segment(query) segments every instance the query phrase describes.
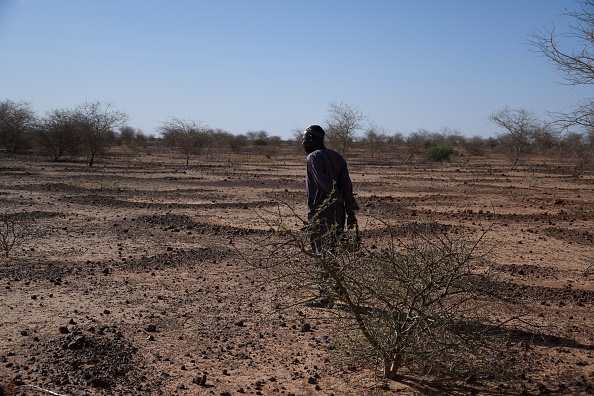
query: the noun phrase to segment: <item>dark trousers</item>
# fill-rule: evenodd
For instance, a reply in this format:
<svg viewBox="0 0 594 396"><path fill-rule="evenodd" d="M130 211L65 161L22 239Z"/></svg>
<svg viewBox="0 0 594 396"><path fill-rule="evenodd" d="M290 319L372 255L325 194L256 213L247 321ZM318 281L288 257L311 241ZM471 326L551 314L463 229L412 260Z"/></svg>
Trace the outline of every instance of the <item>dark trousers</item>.
<svg viewBox="0 0 594 396"><path fill-rule="evenodd" d="M345 212L343 202L334 202L321 210L310 212L309 221L310 241L313 252L323 257L329 265L333 266L335 270L339 270L338 266L333 257L344 231L345 221ZM334 289L333 282L328 272L320 264L318 269L320 296L328 296L329 292Z"/></svg>
<svg viewBox="0 0 594 396"><path fill-rule="evenodd" d="M319 210L311 210L308 214L310 237L310 241L312 249L315 253L323 255L334 250L338 245L338 243L344 231L345 223L345 215L344 204L341 202L335 202Z"/></svg>

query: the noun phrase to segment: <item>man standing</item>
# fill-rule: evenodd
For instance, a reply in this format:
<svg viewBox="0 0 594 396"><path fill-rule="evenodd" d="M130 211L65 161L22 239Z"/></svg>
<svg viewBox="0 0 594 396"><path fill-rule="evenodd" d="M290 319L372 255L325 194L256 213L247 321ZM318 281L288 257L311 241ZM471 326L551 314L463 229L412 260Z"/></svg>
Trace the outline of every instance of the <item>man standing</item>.
<svg viewBox="0 0 594 396"><path fill-rule="evenodd" d="M353 188L346 162L340 154L324 146L325 131L318 125L312 125L303 132L302 145L307 155L307 171L306 182L309 230L312 249L315 253L325 256L334 249L343 233L346 219L347 226L351 228L356 226L357 220L354 211L360 209L353 195ZM324 306L327 299L323 299L317 306ZM322 278L327 278L329 274L322 274Z"/></svg>

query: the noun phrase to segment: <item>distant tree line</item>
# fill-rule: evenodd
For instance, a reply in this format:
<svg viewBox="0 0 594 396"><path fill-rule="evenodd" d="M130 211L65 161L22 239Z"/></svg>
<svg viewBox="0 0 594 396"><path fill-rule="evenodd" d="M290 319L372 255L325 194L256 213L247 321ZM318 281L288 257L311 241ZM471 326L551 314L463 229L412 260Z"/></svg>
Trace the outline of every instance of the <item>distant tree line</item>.
<svg viewBox="0 0 594 396"><path fill-rule="evenodd" d="M278 152L283 140L263 130L236 134L217 128L212 128L201 121L180 119L173 117L158 128L159 138L148 136L140 130L126 124L127 115L110 104L101 102L86 102L71 109L53 109L40 116L36 115L29 103L5 100L0 103L0 146L8 153L36 153L57 161L65 157L83 157L90 166L110 149L118 147L128 153L139 153L151 140L153 145L160 145L181 154L188 166L193 157L201 155L213 160L223 151L235 154L256 153L270 158ZM494 137L464 136L459 131L445 128L435 132L421 129L405 134L398 132L390 134L383 128L369 121L358 106L342 103L330 103L325 125L327 145L346 155L355 150L373 160L386 160L408 163L415 161L428 161L439 162L450 161L457 155L481 156L487 153L501 153L509 159L511 167L516 167L528 154L539 154L544 159L556 158L574 164L576 176L594 167L594 126L581 124L578 131L570 131L568 122L545 122L537 118L534 113L524 108L512 109L506 107L491 114L489 119L502 130ZM300 149L300 141L303 129L295 129L293 144L297 153Z"/></svg>
<svg viewBox="0 0 594 396"><path fill-rule="evenodd" d="M93 166L97 158L103 155L111 148L120 147L129 153L137 152L151 141L182 153L187 165L193 156L203 153L208 157L212 157L217 153L227 150L233 153L240 153L250 146L254 152L270 157L274 154L278 145L282 143L282 139L265 131L249 131L245 134L235 135L221 129L211 128L199 121L174 118L158 127L162 138L156 138L146 134L142 131L126 124L128 116L109 103L99 102L86 102L71 109L53 109L40 116L35 113L30 103L5 100L0 102L0 147L8 154L22 154L33 153L46 156L55 162L67 157L84 157L89 166Z"/></svg>

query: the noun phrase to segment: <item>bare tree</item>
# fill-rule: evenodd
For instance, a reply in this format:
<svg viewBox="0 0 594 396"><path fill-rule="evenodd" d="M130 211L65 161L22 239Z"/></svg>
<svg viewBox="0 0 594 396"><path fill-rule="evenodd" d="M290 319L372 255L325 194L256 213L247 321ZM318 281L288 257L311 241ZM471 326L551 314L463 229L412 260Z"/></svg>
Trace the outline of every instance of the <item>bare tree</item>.
<svg viewBox="0 0 594 396"><path fill-rule="evenodd" d="M8 153L16 153L22 151L27 148L28 140L28 136L33 129L36 120L36 116L29 103L25 102L14 102L10 100L0 101L0 143Z"/></svg>
<svg viewBox="0 0 594 396"><path fill-rule="evenodd" d="M231 147L233 136L230 132L229 132L219 128L215 129L208 129L209 143L207 149L207 158L210 158L227 150Z"/></svg>
<svg viewBox="0 0 594 396"><path fill-rule="evenodd" d="M558 33L554 27L550 29L533 33L531 41L532 45L550 61L557 69L565 80L572 85L590 85L594 84L594 35L594 0L583 0L578 2L581 6L575 11L567 11L566 15L574 19L574 23L569 28L568 33ZM568 38L572 42L576 42L578 49L567 49L562 46L562 38Z"/></svg>
<svg viewBox="0 0 594 396"><path fill-rule="evenodd" d="M231 150L234 154L238 154L239 153L248 145L249 141L247 136L243 134L238 134L240 135L233 135L229 137L229 143Z"/></svg>
<svg viewBox="0 0 594 396"><path fill-rule="evenodd" d="M35 141L47 155L49 155L53 161L57 161L61 157L66 154L74 154L80 149L81 139L80 132L73 111L62 109L55 109L47 112L45 116L41 121L35 133Z"/></svg>
<svg viewBox="0 0 594 396"><path fill-rule="evenodd" d="M267 131L263 130L258 130L260 131L247 131L246 135L249 141L254 145L264 145L268 144L269 134Z"/></svg>
<svg viewBox="0 0 594 396"><path fill-rule="evenodd" d="M464 146L466 138L462 135L458 129L452 129L448 127L444 127L440 129L438 135L442 136L443 141L439 144L446 145L455 147L460 146Z"/></svg>
<svg viewBox="0 0 594 396"><path fill-rule="evenodd" d="M160 127L160 131L166 141L170 141L184 153L186 167L189 166L190 157L199 153L201 149L207 146L209 142L209 138L208 127L204 125L201 121L189 120L183 120L175 117L165 123Z"/></svg>
<svg viewBox="0 0 594 396"><path fill-rule="evenodd" d="M483 148L486 144L485 140L480 136L476 135L464 140L463 146L469 154L479 156L484 154Z"/></svg>
<svg viewBox="0 0 594 396"><path fill-rule="evenodd" d="M566 32L558 32L555 27L535 32L532 36L531 44L539 52L555 67L569 85L594 85L594 0L578 0L579 7L574 11L566 11L565 15L573 20ZM588 97L570 113L553 113L558 124L564 129L574 125L582 126L589 133L594 130L594 99ZM568 41L572 43L571 49L565 46Z"/></svg>
<svg viewBox="0 0 594 396"><path fill-rule="evenodd" d="M426 149L430 147L432 140L432 133L424 129L418 129L420 130L411 133L405 138L405 142L408 154L408 156L405 162L409 163L415 155L419 155L424 153Z"/></svg>
<svg viewBox="0 0 594 396"><path fill-rule="evenodd" d="M141 130L127 125L124 125L119 128L118 141L120 145L124 145L129 148L133 150L137 149L140 145L146 142L147 137Z"/></svg>
<svg viewBox="0 0 594 396"><path fill-rule="evenodd" d="M117 135L117 143L121 150L121 152L125 159L128 168L131 164L132 159L140 153L141 149L147 149L146 142L147 138L141 130L128 125L124 125L119 128L119 132Z"/></svg>
<svg viewBox="0 0 594 396"><path fill-rule="evenodd" d="M362 141L365 145L372 159L377 154L381 152L382 147L384 147L387 141L387 135L384 129L376 125L372 124L365 129Z"/></svg>
<svg viewBox="0 0 594 396"><path fill-rule="evenodd" d="M553 128L553 124L543 124L538 127L534 130L533 137L533 143L534 147L540 155L545 155L549 153L554 149L558 149L560 142L560 131Z"/></svg>
<svg viewBox="0 0 594 396"><path fill-rule="evenodd" d="M116 109L109 103L98 102L86 102L78 106L75 110L75 116L79 130L82 136L84 153L87 157L89 166L93 166L95 160L97 156L102 154L115 138L115 133L114 129L124 124L127 119L127 115Z"/></svg>
<svg viewBox="0 0 594 396"><path fill-rule="evenodd" d="M342 102L338 103L333 102L329 104L326 132L326 137L329 144L333 146L336 150L344 155L352 144L355 139L357 132L363 128L363 123L367 118L357 106L347 104Z"/></svg>
<svg viewBox="0 0 594 396"><path fill-rule="evenodd" d="M533 139L536 132L540 127L540 123L532 112L524 108L516 109L510 109L506 107L501 110L492 114L488 119L506 130L506 132L500 135L500 141L504 147L506 156L509 158L513 167L518 165L521 155L523 155Z"/></svg>
<svg viewBox="0 0 594 396"><path fill-rule="evenodd" d="M592 149L590 137L584 134L573 132L568 132L563 138L560 143L561 147L561 152L564 158L570 161L574 164L573 177L579 178L586 169L590 169L594 163L594 152Z"/></svg>
<svg viewBox="0 0 594 396"><path fill-rule="evenodd" d="M399 132L395 132L394 134L386 136L386 141L385 145L387 150L389 150L391 154L391 158L395 158L399 160L401 159L401 148L405 147L405 139L403 134Z"/></svg>
<svg viewBox="0 0 594 396"><path fill-rule="evenodd" d="M4 252L4 255L7 259L12 249L21 245L24 239L31 234L31 226L32 222L27 213L23 212L24 213L15 213L11 214L5 213L0 213L0 250Z"/></svg>

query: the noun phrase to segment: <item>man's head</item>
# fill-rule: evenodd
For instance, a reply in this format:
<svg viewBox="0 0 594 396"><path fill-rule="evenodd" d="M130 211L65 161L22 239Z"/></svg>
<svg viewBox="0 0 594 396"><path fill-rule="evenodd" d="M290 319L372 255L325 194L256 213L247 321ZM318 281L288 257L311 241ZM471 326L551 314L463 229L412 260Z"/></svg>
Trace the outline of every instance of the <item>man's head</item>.
<svg viewBox="0 0 594 396"><path fill-rule="evenodd" d="M312 125L305 130L303 134L302 141L302 145L306 153L308 154L319 149L324 148L324 141L325 133L323 129L318 125Z"/></svg>

